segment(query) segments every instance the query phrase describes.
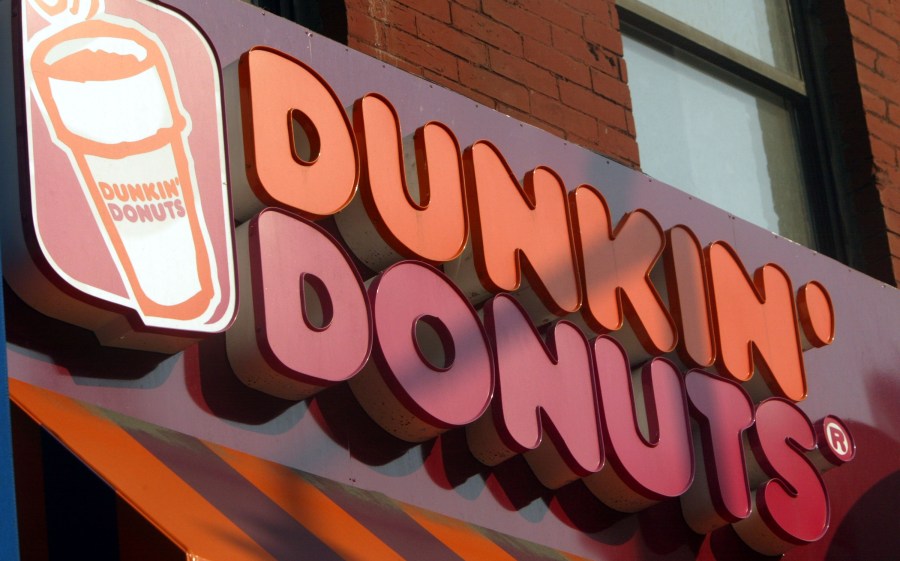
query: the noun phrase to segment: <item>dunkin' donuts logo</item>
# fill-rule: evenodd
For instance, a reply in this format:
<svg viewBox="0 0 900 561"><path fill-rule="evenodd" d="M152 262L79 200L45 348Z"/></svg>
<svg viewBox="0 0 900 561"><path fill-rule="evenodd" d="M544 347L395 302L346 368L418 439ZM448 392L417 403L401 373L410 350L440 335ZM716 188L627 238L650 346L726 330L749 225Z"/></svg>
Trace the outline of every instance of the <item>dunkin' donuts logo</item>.
<svg viewBox="0 0 900 561"><path fill-rule="evenodd" d="M797 405L809 395L803 353L834 342L835 310L825 286L811 280L796 289L786 270L771 262L749 273L732 246L719 240L704 246L686 224L664 228L651 213L638 207L615 223L602 192L591 185L566 186L557 171L539 164L520 181L497 146L483 139L462 148L450 126L425 122L414 134L414 154L407 154L398 113L387 97L372 92L355 101L351 114L326 80L303 62L267 46L244 52L230 81L228 149L235 187L236 242L243 304L232 328L235 295L216 62L199 32L175 12L134 0L85 5L27 0L21 16L30 173L24 181L21 229L7 228L4 272L16 291L35 309L90 328L108 345L169 351L181 348L193 337L224 330L228 364L245 385L285 400L303 400L345 381L362 407L384 430L408 442L424 442L452 429L464 429L471 454L488 467L521 455L542 485L553 490L580 479L601 502L625 513L678 497L688 526L702 534L729 524L752 549L773 555L822 538L830 523L830 505L821 472L852 460L856 449L847 426L833 415L813 423ZM333 216L331 232L311 222ZM25 233L24 250L14 244Z"/></svg>
<svg viewBox="0 0 900 561"><path fill-rule="evenodd" d="M221 331L232 322L235 298L230 219L223 147L220 82L214 55L198 30L184 17L156 4L139 0L29 0L23 4L22 28L30 153L34 161L29 192L34 240L52 273L44 289L75 300L74 306L55 306L48 314L92 328L105 344L166 350L178 349L188 341L178 336L181 332L205 333ZM127 309L127 322L108 317L110 307ZM26 288L23 295L35 294L39 310L45 296ZM173 52L164 44L180 46Z"/></svg>

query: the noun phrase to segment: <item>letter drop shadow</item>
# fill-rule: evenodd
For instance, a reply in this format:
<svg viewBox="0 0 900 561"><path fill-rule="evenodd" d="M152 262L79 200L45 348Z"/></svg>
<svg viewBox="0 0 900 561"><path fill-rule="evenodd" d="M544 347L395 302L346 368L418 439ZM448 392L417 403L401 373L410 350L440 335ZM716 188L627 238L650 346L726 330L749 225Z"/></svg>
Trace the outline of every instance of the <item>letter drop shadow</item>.
<svg viewBox="0 0 900 561"><path fill-rule="evenodd" d="M218 417L241 423L260 426L278 417L297 402L274 397L246 386L235 374L228 361L224 334L218 334L202 341L194 348L189 348L185 353L185 374L187 387L193 400L203 408L207 408Z"/></svg>
<svg viewBox="0 0 900 561"><path fill-rule="evenodd" d="M166 365L168 355L152 352L102 346L90 330L50 318L31 308L4 282L3 283L7 341L21 348L23 353L37 356L41 361L53 363L67 370L76 384L101 386L110 385L134 386L144 388L158 387L166 380L171 372L171 367Z"/></svg>

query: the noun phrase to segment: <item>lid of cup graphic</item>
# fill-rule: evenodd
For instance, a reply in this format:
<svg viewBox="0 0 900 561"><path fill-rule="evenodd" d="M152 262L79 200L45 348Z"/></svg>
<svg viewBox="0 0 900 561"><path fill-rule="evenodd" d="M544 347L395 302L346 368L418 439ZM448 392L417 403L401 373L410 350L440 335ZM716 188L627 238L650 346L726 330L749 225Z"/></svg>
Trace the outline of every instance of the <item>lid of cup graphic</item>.
<svg viewBox="0 0 900 561"><path fill-rule="evenodd" d="M57 136L64 141L83 141L105 145L142 141L165 131L182 131L186 121L177 109L171 79L162 53L156 43L136 29L100 20L88 20L69 26L37 45L31 60L31 68L38 94L46 106Z"/></svg>

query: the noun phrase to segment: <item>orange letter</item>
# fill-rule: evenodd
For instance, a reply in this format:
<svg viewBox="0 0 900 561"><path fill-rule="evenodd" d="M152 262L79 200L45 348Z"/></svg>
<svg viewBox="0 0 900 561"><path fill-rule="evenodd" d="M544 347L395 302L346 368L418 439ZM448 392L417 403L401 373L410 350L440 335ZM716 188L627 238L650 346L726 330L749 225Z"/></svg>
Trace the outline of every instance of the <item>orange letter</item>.
<svg viewBox="0 0 900 561"><path fill-rule="evenodd" d="M666 293L671 312L681 335L677 349L679 358L691 367L709 367L715 362L715 344L713 337L706 266L701 245L694 233L687 226L679 225L670 229L667 233L667 246L664 259L666 282Z"/></svg>
<svg viewBox="0 0 900 561"><path fill-rule="evenodd" d="M723 242L715 242L706 249L711 287L711 296L718 351L717 370L737 381L748 382L753 376L755 368L759 370L769 393L799 402L808 394L790 278L784 270L773 264L767 264L757 270L753 281L747 274L734 250ZM758 400L767 393L758 380L746 389Z"/></svg>
<svg viewBox="0 0 900 561"><path fill-rule="evenodd" d="M355 200L348 209L337 216L337 223L345 240L354 252L373 270L380 270L404 258L422 259L435 264L453 260L460 255L466 244L468 228L463 189L463 175L459 146L453 133L442 123L430 122L417 129L414 138L416 160L409 162L411 177L416 177L412 191L418 191L418 196L413 195L407 183L407 173L399 117L388 100L377 94L368 94L354 104L353 118L362 164L362 175L360 185L361 201Z"/></svg>
<svg viewBox="0 0 900 561"><path fill-rule="evenodd" d="M797 300L803 345L804 350L822 347L829 345L834 341L835 322L833 306L830 296L825 288L818 281L809 281L798 290Z"/></svg>
<svg viewBox="0 0 900 561"><path fill-rule="evenodd" d="M466 192L471 220L475 267L482 286L490 292L513 292L520 288L523 274L544 308L554 315L561 316L578 310L580 303L580 289L574 247L572 242L565 185L555 172L545 167L538 167L526 175L523 189L499 152L491 143L479 141L465 151ZM481 292L463 278L460 282L466 293ZM538 308L527 306L538 316L542 315Z"/></svg>
<svg viewBox="0 0 900 561"><path fill-rule="evenodd" d="M240 58L240 87L243 122L244 150L247 178L254 194L263 205L278 206L295 211L307 218L316 219L334 214L349 204L355 193L359 175L358 155L349 121L337 96L326 82L308 66L285 54L266 47L255 47ZM261 205L249 203L238 195L234 198L238 220L249 218Z"/></svg>
<svg viewBox="0 0 900 561"><path fill-rule="evenodd" d="M675 348L677 337L674 323L650 279L650 273L662 253L665 242L664 234L657 221L646 211L639 209L624 216L614 231L606 202L594 188L583 184L570 194L579 262L582 271L585 296L582 315L589 328L600 334L622 329L627 318L629 328L622 333L620 338L632 359L667 353Z"/></svg>

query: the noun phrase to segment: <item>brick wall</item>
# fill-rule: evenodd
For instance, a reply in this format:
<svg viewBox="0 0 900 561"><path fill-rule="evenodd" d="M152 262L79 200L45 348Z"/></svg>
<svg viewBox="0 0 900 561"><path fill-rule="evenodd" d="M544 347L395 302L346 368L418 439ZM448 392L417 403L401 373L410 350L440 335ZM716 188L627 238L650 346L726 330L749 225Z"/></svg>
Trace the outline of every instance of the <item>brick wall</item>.
<svg viewBox="0 0 900 561"><path fill-rule="evenodd" d="M846 15L855 63L855 78L844 88L855 87L859 92L861 108L857 123L845 123L850 135L857 129L865 133L854 138L845 138L851 155L848 159L853 182L850 186L858 191L856 198L864 251L871 274L900 286L900 44L900 0L845 0ZM853 111L848 109L845 121L853 117Z"/></svg>
<svg viewBox="0 0 900 561"><path fill-rule="evenodd" d="M349 46L459 92L483 104L636 168L639 162L617 14L611 0L346 0Z"/></svg>
<svg viewBox="0 0 900 561"><path fill-rule="evenodd" d="M481 103L634 167L640 167L618 19L613 0L345 0L349 46L461 93ZM853 266L875 277L900 286L900 18L900 0L848 0L818 4L826 40L824 55L835 122L841 137L841 159L845 162L842 177L838 177L844 225L849 243L853 245L849 258Z"/></svg>

